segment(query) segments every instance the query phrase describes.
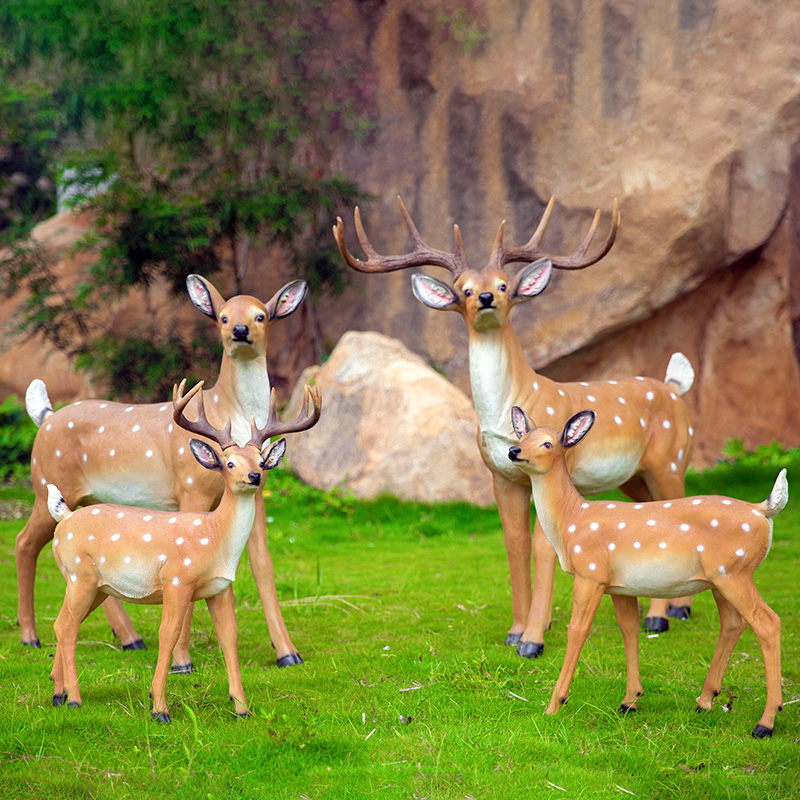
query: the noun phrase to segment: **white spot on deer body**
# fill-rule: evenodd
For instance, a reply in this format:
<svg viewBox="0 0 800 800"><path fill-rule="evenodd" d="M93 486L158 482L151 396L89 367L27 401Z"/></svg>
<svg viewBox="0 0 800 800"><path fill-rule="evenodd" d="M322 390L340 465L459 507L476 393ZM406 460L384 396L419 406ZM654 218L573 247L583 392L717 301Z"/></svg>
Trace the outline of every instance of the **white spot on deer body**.
<svg viewBox="0 0 800 800"><path fill-rule="evenodd" d="M746 554L745 553L744 549L740 548L736 550L736 554L737 556L742 557Z"/></svg>
<svg viewBox="0 0 800 800"><path fill-rule="evenodd" d="M168 427L168 433L172 433L174 429L174 426L171 422Z"/></svg>
<svg viewBox="0 0 800 800"><path fill-rule="evenodd" d="M588 382L581 381L580 384L580 385L585 387L589 385Z"/></svg>
<svg viewBox="0 0 800 800"><path fill-rule="evenodd" d="M635 504L633 508L638 510L643 508L643 505L641 504Z"/></svg>
<svg viewBox="0 0 800 800"><path fill-rule="evenodd" d="M558 389L558 394L563 397L565 396L565 393L560 389Z"/></svg>
<svg viewBox="0 0 800 800"><path fill-rule="evenodd" d="M749 532L750 530L750 525L747 523L742 523L741 527L745 532Z"/></svg>
<svg viewBox="0 0 800 800"><path fill-rule="evenodd" d="M184 542L184 538L182 537L180 537L176 539L176 545L182 545Z"/></svg>
<svg viewBox="0 0 800 800"><path fill-rule="evenodd" d="M624 522L620 522L618 525L618 529L622 530L623 529L626 527L626 523Z"/></svg>
<svg viewBox="0 0 800 800"><path fill-rule="evenodd" d="M677 398L677 396L672 392L670 392L670 395L671 399L676 400Z"/></svg>
<svg viewBox="0 0 800 800"><path fill-rule="evenodd" d="M105 556L101 556L100 559L100 564L104 564L106 560L106 558Z"/></svg>
<svg viewBox="0 0 800 800"><path fill-rule="evenodd" d="M178 577L176 576L172 578L172 584L174 585L178 585L180 582Z"/></svg>
<svg viewBox="0 0 800 800"><path fill-rule="evenodd" d="M576 544L573 549L576 554L579 554L581 551L581 546Z"/></svg>
<svg viewBox="0 0 800 800"><path fill-rule="evenodd" d="M685 532L689 530L690 526L688 524L684 523L680 525L680 529Z"/></svg>
<svg viewBox="0 0 800 800"><path fill-rule="evenodd" d="M89 537L88 535L88 541L93 541L95 540L95 536L94 535L90 535Z"/></svg>
<svg viewBox="0 0 800 800"><path fill-rule="evenodd" d="M611 542L610 544L609 542L608 548L610 551L614 551L616 546L615 547L615 543Z"/></svg>
<svg viewBox="0 0 800 800"><path fill-rule="evenodd" d="M624 405L626 402L624 398L623 397L619 397L618 400L618 402Z"/></svg>
<svg viewBox="0 0 800 800"><path fill-rule="evenodd" d="M722 502L723 505L731 505L731 501L727 499L723 499Z"/></svg>
<svg viewBox="0 0 800 800"><path fill-rule="evenodd" d="M676 472L677 470L677 466L675 462L671 462L670 467L672 472Z"/></svg>
<svg viewBox="0 0 800 800"><path fill-rule="evenodd" d="M758 517L762 517L763 515L756 509L751 509L752 513L756 516Z"/></svg>
<svg viewBox="0 0 800 800"><path fill-rule="evenodd" d="M677 457L679 461L683 459L684 454L684 450L683 449L679 449Z"/></svg>
<svg viewBox="0 0 800 800"><path fill-rule="evenodd" d="M609 503L607 506L608 509L614 509L616 506L617 505L613 503Z"/></svg>
<svg viewBox="0 0 800 800"><path fill-rule="evenodd" d="M45 428L47 431L51 430L53 424L49 423L45 426Z"/></svg>
<svg viewBox="0 0 800 800"><path fill-rule="evenodd" d="M587 395L587 400L591 402L595 402L596 400L596 398L592 395Z"/></svg>
<svg viewBox="0 0 800 800"><path fill-rule="evenodd" d="M653 527L651 526L655 526L656 522L654 519L652 519L647 521L647 525Z"/></svg>
<svg viewBox="0 0 800 800"><path fill-rule="evenodd" d="M609 380L608 383L610 385L617 385L618 382L614 380Z"/></svg>
<svg viewBox="0 0 800 800"><path fill-rule="evenodd" d="M61 451L57 449L55 452L56 457L60 458L61 456Z"/></svg>
<svg viewBox="0 0 800 800"><path fill-rule="evenodd" d="M616 424L620 425L622 424L622 420L619 416L615 416L614 419L616 423Z"/></svg>
<svg viewBox="0 0 800 800"><path fill-rule="evenodd" d="M633 543L633 547L636 549L640 549L641 545L640 542L637 541Z"/></svg>
<svg viewBox="0 0 800 800"><path fill-rule="evenodd" d="M110 449L109 455L113 457L115 455L115 451L113 448L111 451Z"/></svg>
<svg viewBox="0 0 800 800"><path fill-rule="evenodd" d="M105 427L101 425L98 430L98 433L102 433L105 431Z"/></svg>
<svg viewBox="0 0 800 800"><path fill-rule="evenodd" d="M101 404L100 404L99 408L103 409L107 407L108 405L108 403L103 403Z"/></svg>
<svg viewBox="0 0 800 800"><path fill-rule="evenodd" d="M203 545L207 545L209 541L209 539L205 537L200 540L200 544Z"/></svg>
<svg viewBox="0 0 800 800"><path fill-rule="evenodd" d="M100 510L96 508L91 511L92 515L98 515L100 512Z"/></svg>
<svg viewBox="0 0 800 800"><path fill-rule="evenodd" d="M160 554L158 558L161 563L162 561L162 563L166 561L167 557L165 554Z"/></svg>
<svg viewBox="0 0 800 800"><path fill-rule="evenodd" d="M121 512L117 513L117 518L120 519L124 518L124 512Z"/></svg>
<svg viewBox="0 0 800 800"><path fill-rule="evenodd" d="M170 517L168 521L169 524L173 524L177 522L177 517Z"/></svg>
<svg viewBox="0 0 800 800"><path fill-rule="evenodd" d="M166 405L164 405L159 408L159 412L163 412L167 410L168 406Z"/></svg>
<svg viewBox="0 0 800 800"><path fill-rule="evenodd" d="M667 545L667 543L665 542L661 542L660 541L659 546L662 549L666 549Z"/></svg>
<svg viewBox="0 0 800 800"><path fill-rule="evenodd" d="M571 524L568 528L568 532L572 533L576 530L576 526L573 524Z"/></svg>
<svg viewBox="0 0 800 800"><path fill-rule="evenodd" d="M697 549L698 552L703 552L704 550L704 546L702 545L698 545L696 549Z"/></svg>
<svg viewBox="0 0 800 800"><path fill-rule="evenodd" d="M718 527L719 523L717 519L712 519L710 523L711 526L714 527Z"/></svg>
<svg viewBox="0 0 800 800"><path fill-rule="evenodd" d="M635 379L639 381L644 381L645 379L645 378L640 376L636 376Z"/></svg>
<svg viewBox="0 0 800 800"><path fill-rule="evenodd" d="M47 482L45 478L43 477L41 480L41 484L44 485L46 485Z"/></svg>
<svg viewBox="0 0 800 800"><path fill-rule="evenodd" d="M698 505L701 504L702 501L700 499L696 499L692 501L693 506L694 505Z"/></svg>
<svg viewBox="0 0 800 800"><path fill-rule="evenodd" d="M147 542L151 541L152 537L151 534L147 533L143 535L143 541Z"/></svg>
<svg viewBox="0 0 800 800"><path fill-rule="evenodd" d="M594 522L590 524L590 529L593 531L595 531L599 529L599 524L596 522Z"/></svg>
<svg viewBox="0 0 800 800"><path fill-rule="evenodd" d="M725 565L720 565L718 569L719 569L720 574L726 574L726 570L724 566Z"/></svg>
<svg viewBox="0 0 800 800"><path fill-rule="evenodd" d="M131 428L132 432L138 432L140 429L140 425L136 424Z"/></svg>
<svg viewBox="0 0 800 800"><path fill-rule="evenodd" d="M193 521L193 525L196 526L200 526L202 523L202 519L198 518L194 520Z"/></svg>
<svg viewBox="0 0 800 800"><path fill-rule="evenodd" d="M190 475L188 478L187 476L186 482L188 485L192 485L193 483L193 479Z"/></svg>
<svg viewBox="0 0 800 800"><path fill-rule="evenodd" d="M73 534L72 532L68 532L67 535L67 540L71 540L73 538Z"/></svg>
<svg viewBox="0 0 800 800"><path fill-rule="evenodd" d="M581 505L582 510L583 509L585 509L589 508L589 503L585 502Z"/></svg>
<svg viewBox="0 0 800 800"><path fill-rule="evenodd" d="M131 557L129 556L125 556L123 560L125 564L130 564L131 560Z"/></svg>
<svg viewBox="0 0 800 800"><path fill-rule="evenodd" d="M73 573L71 573L70 576L71 581L74 582L77 580L77 575Z"/></svg>
<svg viewBox="0 0 800 800"><path fill-rule="evenodd" d="M639 419L641 427L644 428L646 427L646 423L644 419L644 418L639 417L641 418Z"/></svg>
<svg viewBox="0 0 800 800"><path fill-rule="evenodd" d="M70 429L74 428L74 423L73 421L69 421L68 424L68 428Z"/></svg>
<svg viewBox="0 0 800 800"><path fill-rule="evenodd" d="M88 462L88 454L83 452L82 459L84 462Z"/></svg>
<svg viewBox="0 0 800 800"><path fill-rule="evenodd" d="M191 563L192 563L190 558L185 558L183 562L184 565L187 566L191 565Z"/></svg>
<svg viewBox="0 0 800 800"><path fill-rule="evenodd" d="M693 427L690 426L688 429L688 432L690 436L693 436Z"/></svg>
<svg viewBox="0 0 800 800"><path fill-rule="evenodd" d="M153 450L147 450L145 454L147 458L148 457L149 458L153 456Z"/></svg>
<svg viewBox="0 0 800 800"><path fill-rule="evenodd" d="M554 414L554 410L552 407L548 406L546 409L546 411L548 415L552 415Z"/></svg>
<svg viewBox="0 0 800 800"><path fill-rule="evenodd" d="M179 454L182 455L184 454L185 450L185 448L184 447L180 447L178 451Z"/></svg>
<svg viewBox="0 0 800 800"><path fill-rule="evenodd" d="M76 556L74 560L76 564L79 564L81 560L79 556Z"/></svg>
<svg viewBox="0 0 800 800"><path fill-rule="evenodd" d="M669 429L670 428L670 424L669 420L664 420L663 422L663 426L665 429Z"/></svg>
<svg viewBox="0 0 800 800"><path fill-rule="evenodd" d="M537 391L538 391L539 387L539 385L537 381L534 381L533 384L533 389Z"/></svg>
<svg viewBox="0 0 800 800"><path fill-rule="evenodd" d="M648 401L652 401L654 398L654 394L652 391L648 391L645 396Z"/></svg>
<svg viewBox="0 0 800 800"><path fill-rule="evenodd" d="M54 538L53 541L53 547L55 547L58 545L59 541L59 539L58 538Z"/></svg>
<svg viewBox="0 0 800 800"><path fill-rule="evenodd" d="M588 565L590 570L594 571L596 568L596 567L595 563L591 563Z"/></svg>
<svg viewBox="0 0 800 800"><path fill-rule="evenodd" d="M218 395L219 394L214 394L213 399L215 403L218 403L219 400Z"/></svg>
<svg viewBox="0 0 800 800"><path fill-rule="evenodd" d="M133 406L129 406L124 410L126 414L134 410L134 408Z"/></svg>
<svg viewBox="0 0 800 800"><path fill-rule="evenodd" d="M670 508L672 504L670 502L666 502L663 504L663 508Z"/></svg>
<svg viewBox="0 0 800 800"><path fill-rule="evenodd" d="M111 539L111 541L117 541L119 540L121 536L119 533L115 533L110 537Z"/></svg>

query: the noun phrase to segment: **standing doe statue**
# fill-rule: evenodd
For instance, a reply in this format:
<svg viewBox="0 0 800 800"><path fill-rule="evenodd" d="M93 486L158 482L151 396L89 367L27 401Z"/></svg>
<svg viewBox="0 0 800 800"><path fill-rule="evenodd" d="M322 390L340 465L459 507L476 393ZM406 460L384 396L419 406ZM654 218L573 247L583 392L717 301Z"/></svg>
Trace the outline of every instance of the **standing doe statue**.
<svg viewBox="0 0 800 800"><path fill-rule="evenodd" d="M254 497L261 485L262 473L279 465L285 450L285 438L265 448L271 436L309 429L319 420L321 401L319 391L306 386L303 408L294 423L280 423L276 420L274 390L265 426L259 428L253 419L249 440L240 447L233 437L230 419L222 430L210 424L204 408L202 381L184 395L185 380L173 389L173 417L181 428L216 442L222 456L203 439L189 439L189 450L202 469L219 473L225 483L221 500L213 512L184 512L156 511L115 504L102 504L71 511L58 487L48 484L48 509L57 523L53 544L54 557L67 583L64 603L55 623L57 646L51 678L54 682L54 705L82 705L76 666L76 644L81 621L108 596L138 603L163 605L159 637L159 654L152 683L153 717L160 722L170 722L164 688L172 652L195 600L206 599L225 662L229 681L229 692L239 717L247 714L239 668L232 582L255 519ZM197 421L187 419L183 411L198 392Z"/></svg>
<svg viewBox="0 0 800 800"><path fill-rule="evenodd" d="M172 423L169 403L125 404L99 400L79 401L53 412L42 380L30 385L26 398L27 410L39 427L32 451L32 474L35 502L31 516L16 540L16 554L19 600L18 620L24 645L39 646L34 613L34 578L38 554L53 535L55 524L48 511L46 484L57 484L70 508L104 502L139 505L162 510L209 511L221 500L224 485L221 476L200 466L191 453L187 432ZM225 300L209 281L195 274L187 278L187 291L195 307L215 321L224 350L217 383L208 391L210 423L220 428L230 419L234 441L243 446L250 438L250 419L263 426L271 398L266 356L270 325L296 311L307 292L305 281L291 281L265 303L255 297L242 295ZM279 608L272 563L267 547L265 504L256 495L253 528L248 544L249 559L280 667L303 663L289 636ZM145 647L120 602L111 596L102 604L111 624L127 650ZM173 671L189 672L192 668L189 646L189 618L174 654Z"/></svg>
<svg viewBox="0 0 800 800"><path fill-rule="evenodd" d="M546 713L555 714L567 700L577 662L603 594L611 594L624 645L627 665L626 693L620 711L637 711L639 697L643 694L638 661L638 613L636 597L677 597L711 589L719 611L721 631L703 688L697 700L697 710L711 710L713 698L719 694L730 656L744 628L749 625L760 642L766 673L767 697L765 710L752 735L761 739L772 735L775 717L782 707L780 652L780 618L759 595L752 577L770 549L774 518L789 500L786 470L781 471L767 500L757 504L719 496L686 497L666 502L636 503L588 502L577 492L568 468L569 455L595 423L595 413L588 409L571 416L560 433L548 426L531 429L524 411L516 406L511 413L513 428L520 441L509 449L508 459L531 477L536 513L563 569L574 576L573 604L564 663Z"/></svg>
<svg viewBox="0 0 800 800"><path fill-rule="evenodd" d="M508 248L503 245L504 223L500 226L489 262L480 270L468 269L459 229L455 226L455 252L435 250L424 243L399 197L400 211L415 245L406 255L382 256L373 249L362 226L359 209L355 209L356 232L368 260L360 261L347 250L341 218L333 230L343 258L350 267L361 272L384 272L427 265L446 268L452 275L453 285L419 273L412 276L414 294L422 303L434 309L458 311L468 327L470 386L479 424L478 439L481 455L491 474L509 563L513 622L505 643L517 646L518 655L536 658L544 649L544 634L550 623L556 558L537 518L531 539L531 483L529 477L508 460L508 447L515 441L510 422L510 408L520 406L533 416L560 425L576 411L589 405L598 409L598 437L571 461L572 476L581 492L592 494L618 487L634 500L665 499L684 496L684 476L689 463L693 433L685 403L678 397L690 389L695 374L685 356L673 354L664 382L642 377L605 381L557 383L533 371L510 321L511 308L540 294L548 285L554 269L583 269L602 259L614 245L620 214L615 202L610 230L600 248L586 255L600 220L599 209L582 244L569 256L546 255L540 246L555 203L550 201L534 234L524 246ZM668 630L666 599L652 604L644 625L654 631ZM505 273L506 264L532 261L514 276ZM534 570L533 592L531 586L531 556Z"/></svg>

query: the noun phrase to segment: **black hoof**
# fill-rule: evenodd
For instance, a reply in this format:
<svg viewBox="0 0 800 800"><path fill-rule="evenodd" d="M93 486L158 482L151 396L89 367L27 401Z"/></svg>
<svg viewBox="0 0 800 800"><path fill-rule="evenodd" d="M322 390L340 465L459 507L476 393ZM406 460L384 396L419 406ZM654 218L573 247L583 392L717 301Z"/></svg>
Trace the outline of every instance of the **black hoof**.
<svg viewBox="0 0 800 800"><path fill-rule="evenodd" d="M189 674L197 670L192 662L188 662L187 664L173 664L170 668L170 673L175 674Z"/></svg>
<svg viewBox="0 0 800 800"><path fill-rule="evenodd" d="M752 732L752 737L762 739L771 737L773 733L773 728L769 728L758 724Z"/></svg>
<svg viewBox="0 0 800 800"><path fill-rule="evenodd" d="M126 651L133 650L147 650L146 645L142 639L139 639L134 641L127 644L124 644L122 649Z"/></svg>
<svg viewBox="0 0 800 800"><path fill-rule="evenodd" d="M66 693L61 693L59 694L54 694L53 699L53 706L58 707L64 705L66 702L67 697Z"/></svg>
<svg viewBox="0 0 800 800"><path fill-rule="evenodd" d="M619 707L618 711L623 714L634 713L637 711L637 707L630 706L623 703Z"/></svg>
<svg viewBox="0 0 800 800"><path fill-rule="evenodd" d="M505 640L505 646L514 646L519 644L521 640L522 633L509 633Z"/></svg>
<svg viewBox="0 0 800 800"><path fill-rule="evenodd" d="M81 707L81 703L75 701L71 701L66 704L70 708L79 708Z"/></svg>
<svg viewBox="0 0 800 800"><path fill-rule="evenodd" d="M249 713L247 712L243 712L239 713L234 714L238 719L245 720L249 718Z"/></svg>
<svg viewBox="0 0 800 800"><path fill-rule="evenodd" d="M290 666L299 665L303 663L303 661L299 653L292 653L277 659L277 667L286 667Z"/></svg>
<svg viewBox="0 0 800 800"><path fill-rule="evenodd" d="M669 623L667 619L662 617L646 617L643 626L645 631L653 633L666 633L669 629Z"/></svg>
<svg viewBox="0 0 800 800"><path fill-rule="evenodd" d="M685 606L675 606L669 605L666 616L684 621L688 621L691 613L691 607Z"/></svg>
<svg viewBox="0 0 800 800"><path fill-rule="evenodd" d="M543 653L544 647L544 643L526 642L520 642L516 651L517 655L526 658L536 658Z"/></svg>
<svg viewBox="0 0 800 800"><path fill-rule="evenodd" d="M28 641L21 641L24 646L33 648L37 649L41 649L41 645L40 641L38 638Z"/></svg>
<svg viewBox="0 0 800 800"><path fill-rule="evenodd" d="M164 711L165 712L151 712L151 715L154 720L161 724L167 724L171 722L171 720L168 712Z"/></svg>

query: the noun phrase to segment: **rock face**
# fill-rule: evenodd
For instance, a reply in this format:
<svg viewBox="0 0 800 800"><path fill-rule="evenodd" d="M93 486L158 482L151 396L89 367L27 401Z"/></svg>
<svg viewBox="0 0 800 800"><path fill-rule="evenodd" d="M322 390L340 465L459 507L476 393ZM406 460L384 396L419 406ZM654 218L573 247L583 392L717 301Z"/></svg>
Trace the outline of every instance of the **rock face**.
<svg viewBox="0 0 800 800"><path fill-rule="evenodd" d="M286 461L301 479L326 490L339 485L357 497L372 497L386 493L405 499L429 502L464 500L484 506L493 502L490 474L479 457L476 439L477 421L469 398L398 341L374 332L347 332L324 364L305 371L296 385L286 417L293 419L299 409L304 384L313 381L323 394L323 412L315 428L289 437Z"/></svg>

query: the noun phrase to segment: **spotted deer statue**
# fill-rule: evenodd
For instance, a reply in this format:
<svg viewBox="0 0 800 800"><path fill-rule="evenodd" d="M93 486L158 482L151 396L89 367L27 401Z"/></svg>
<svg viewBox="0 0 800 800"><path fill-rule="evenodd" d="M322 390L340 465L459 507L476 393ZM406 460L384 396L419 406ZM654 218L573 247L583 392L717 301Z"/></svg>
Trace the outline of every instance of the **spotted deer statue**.
<svg viewBox="0 0 800 800"><path fill-rule="evenodd" d="M233 438L230 419L222 430L210 424L204 409L202 381L184 395L185 380L173 390L173 414L176 425L205 439L190 438L189 451L202 469L219 473L225 486L218 506L212 512L177 512L152 510L115 504L100 504L71 511L58 487L48 483L48 509L57 523L53 543L54 558L66 581L65 601L55 623L57 646L51 678L54 682L54 705L80 706L82 702L76 667L76 644L81 621L108 596L142 604L162 604L158 659L152 683L153 717L160 722L170 722L164 689L171 656L193 602L204 598L208 606L228 672L229 692L239 717L248 715L238 663L237 634L232 585L240 559L251 532L255 515L254 497L261 486L262 473L279 465L287 445L283 437L267 448L271 436L309 429L319 420L321 401L319 391L306 386L303 408L294 423L281 423L276 420L274 389L265 426L259 428L253 419L249 440L241 446ZM198 395L197 420L188 420L183 412L194 396ZM221 452L206 442L213 441Z"/></svg>
<svg viewBox="0 0 800 800"><path fill-rule="evenodd" d="M773 519L789 500L786 470L781 471L768 498L759 504L718 496L688 497L645 503L588 502L579 494L569 474L575 446L587 435L597 419L593 410L582 410L568 419L560 433L550 426L532 428L524 411L517 406L511 410L512 425L519 442L508 450L509 461L530 476L537 515L564 571L574 576L573 604L564 663L546 713L555 714L567 700L577 661L603 594L611 595L623 639L627 665L626 693L620 711L636 711L643 691L639 673L637 596L677 597L711 589L720 613L720 634L703 689L697 700L697 710L711 710L713 698L718 695L730 656L744 628L749 625L759 641L766 671L767 705L752 735L761 739L772 735L776 713L782 709L780 650L781 620L759 595L752 576L771 548Z"/></svg>
<svg viewBox="0 0 800 800"><path fill-rule="evenodd" d="M597 437L572 460L573 478L581 492L592 494L618 487L634 500L667 499L684 495L684 476L691 454L693 432L687 408L680 398L691 386L695 375L686 357L676 352L669 363L664 381L641 377L587 382L557 383L531 369L509 316L513 307L543 293L556 269L583 269L601 260L613 246L620 216L615 202L609 234L595 251L587 254L601 217L598 210L583 242L571 255L546 254L540 245L555 204L552 197L537 228L525 245L508 248L503 245L504 223L499 228L490 259L481 270L468 269L459 227L455 225L455 250L449 253L426 246L399 197L399 209L414 243L410 253L393 256L380 255L369 242L356 207L354 226L367 260L355 258L346 246L343 222L339 218L333 232L347 265L360 272L384 272L425 265L445 268L451 273L453 285L423 274L412 275L413 292L419 301L433 309L457 311L467 324L471 391L478 419L478 441L482 458L490 471L508 558L512 596L512 625L505 641L525 657L537 657L544 649L544 635L550 623L556 557L537 518L531 535L531 483L529 477L507 459L508 447L515 441L509 418L512 406L520 406L533 416L560 425L576 411L590 405L598 410ZM668 630L666 599L653 600L644 627L656 631ZM507 264L529 262L515 275L506 273ZM685 616L689 598L674 601ZM531 559L535 577L531 586Z"/></svg>
<svg viewBox="0 0 800 800"><path fill-rule="evenodd" d="M57 484L70 508L105 502L142 506L168 511L210 511L220 502L225 484L219 474L201 467L192 455L187 432L172 422L169 403L128 404L96 400L78 401L53 412L43 381L37 380L28 389L26 400L27 410L39 427L32 451L32 475L35 500L32 514L17 538L16 553L19 600L18 620L24 644L39 647L34 611L34 577L39 551L52 538L55 524L47 508L47 483ZM270 326L297 309L307 293L305 281L290 281L265 303L253 296L239 295L225 300L210 282L197 274L187 277L187 289L193 305L216 323L223 351L218 380L208 392L208 417L212 424L221 428L230 418L234 440L242 446L249 440L251 417L263 426L269 404L270 386L266 358ZM264 502L256 495L253 528L248 544L249 559L280 667L303 663L289 635L279 607L271 559L267 546ZM145 647L119 600L112 596L102 604L112 626L126 650ZM191 672L189 632L191 618L187 616L184 631L174 651L173 672ZM192 402L186 413L197 413Z"/></svg>

